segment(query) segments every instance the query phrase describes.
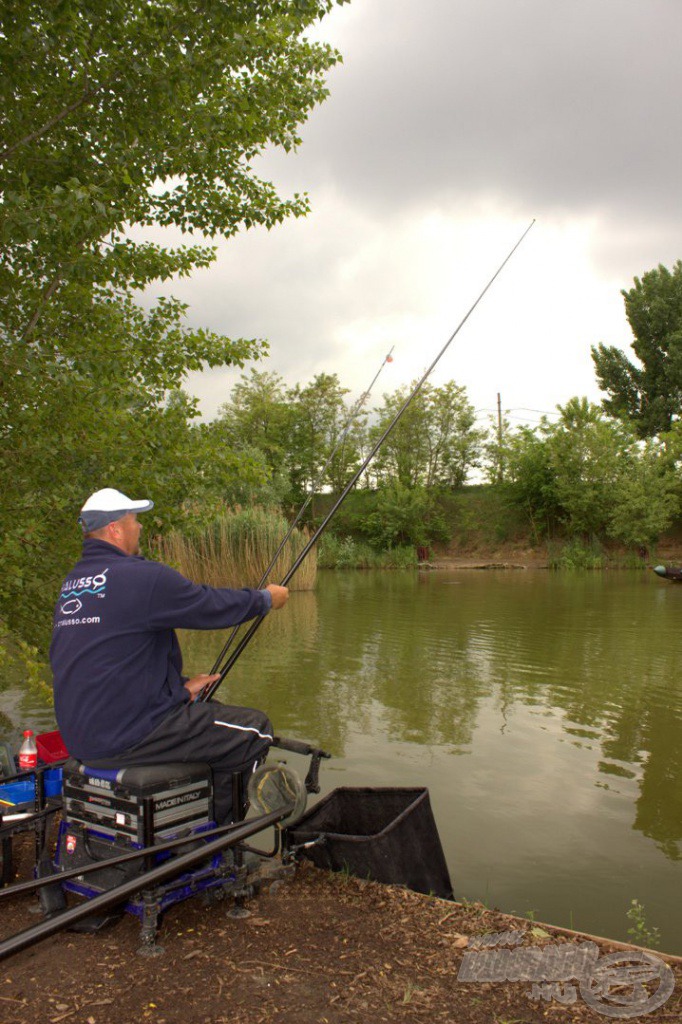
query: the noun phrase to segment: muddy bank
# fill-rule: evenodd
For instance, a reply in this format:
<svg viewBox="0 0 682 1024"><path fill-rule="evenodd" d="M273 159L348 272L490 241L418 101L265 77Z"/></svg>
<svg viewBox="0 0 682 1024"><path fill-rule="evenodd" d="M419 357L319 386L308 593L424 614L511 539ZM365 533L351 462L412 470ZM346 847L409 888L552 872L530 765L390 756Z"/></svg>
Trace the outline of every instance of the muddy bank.
<svg viewBox="0 0 682 1024"><path fill-rule="evenodd" d="M546 546L532 547L526 545L507 544L496 546L476 546L471 548L459 549L451 547L443 551L435 551L430 558L430 565L435 569L447 570L462 569L547 569L549 565L549 555Z"/></svg>
<svg viewBox="0 0 682 1024"><path fill-rule="evenodd" d="M262 1024L266 1022L338 1024L362 1021L419 1022L457 1022L461 1024L532 1024L549 1021L602 1022L608 1018L588 1005L576 985L555 990L562 998L542 998L530 982L457 979L465 956L471 956L482 935L497 933L498 948L538 950L576 948L582 940L486 909L478 904L463 906L303 866L293 881L269 890L250 903L251 917L231 919L229 902L205 905L196 898L170 910L164 918L160 937L165 953L153 958L139 957L138 924L128 915L111 931L92 936L68 933L54 937L5 961L0 990L0 1020L28 1024L125 1024L139 1020L167 1024ZM670 964L678 985L662 1007L636 1019L655 1024L682 1020L682 970L679 961ZM28 897L2 907L2 936L36 923L34 898ZM598 943L599 957L623 946ZM645 982L653 994L662 980ZM633 989L620 989L625 999Z"/></svg>
<svg viewBox="0 0 682 1024"><path fill-rule="evenodd" d="M451 547L444 551L434 551L429 561L429 566L434 569L445 570L468 569L482 570L491 569L549 569L551 560L547 544L534 547L522 544L505 544L497 546L487 546L483 545L460 549ZM662 540L656 551L643 554L640 567L643 572L655 565L682 566L682 543L676 538ZM607 561L607 568L633 567L632 553L624 549L613 548L604 550L604 555Z"/></svg>

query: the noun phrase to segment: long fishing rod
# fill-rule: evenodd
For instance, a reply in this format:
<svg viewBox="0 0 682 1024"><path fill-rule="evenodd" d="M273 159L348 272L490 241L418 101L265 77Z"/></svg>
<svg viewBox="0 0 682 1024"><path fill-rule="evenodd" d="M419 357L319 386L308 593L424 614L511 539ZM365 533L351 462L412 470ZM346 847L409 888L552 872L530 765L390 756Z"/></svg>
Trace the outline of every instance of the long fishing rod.
<svg viewBox="0 0 682 1024"><path fill-rule="evenodd" d="M0 900L40 889L55 884L59 885L74 878L80 878L90 873L102 870L103 861L99 860L44 876L35 877L0 889ZM148 847L137 848L106 860L107 869L131 863L153 853L155 855L187 847L189 838L185 835L181 837ZM195 835L191 838L206 841L220 838L236 831L245 822L239 821L211 829Z"/></svg>
<svg viewBox="0 0 682 1024"><path fill-rule="evenodd" d="M48 937L89 916L123 901L143 889L151 888L181 874L217 853L236 845L270 826L275 825L290 813L290 807L241 823L239 828L218 837L184 854L166 861L143 874L127 881L88 900L40 922L36 925L0 941L0 960L24 949ZM54 882L59 882L59 873L50 879ZM101 865L108 863L102 860Z"/></svg>
<svg viewBox="0 0 682 1024"><path fill-rule="evenodd" d="M383 443L397 424L459 332L530 231L536 220L533 219L486 285L422 376L391 421L374 445L362 464L347 484L339 497L283 578L281 585L286 586L319 538L351 490L355 485ZM230 655L220 672L219 678L205 688L199 699L204 701L210 699L260 626L265 616L259 616L252 621L251 625Z"/></svg>
<svg viewBox="0 0 682 1024"><path fill-rule="evenodd" d="M338 440L312 485L309 494L286 532L257 585L257 589L264 587L277 562L280 555L311 501L333 459L346 438L354 421L370 394L385 365L392 361L392 354L394 347L393 345L382 362L369 386L359 397L351 409ZM220 670L220 666L241 626L237 625L233 629L226 641L211 670L210 674L214 674Z"/></svg>

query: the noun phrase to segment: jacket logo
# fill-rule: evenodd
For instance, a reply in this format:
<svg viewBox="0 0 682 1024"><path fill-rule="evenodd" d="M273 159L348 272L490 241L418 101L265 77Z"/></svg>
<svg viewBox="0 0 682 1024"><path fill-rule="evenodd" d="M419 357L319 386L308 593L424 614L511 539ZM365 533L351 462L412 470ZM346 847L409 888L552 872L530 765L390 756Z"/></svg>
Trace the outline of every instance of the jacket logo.
<svg viewBox="0 0 682 1024"><path fill-rule="evenodd" d="M81 599L84 595L89 594L101 597L105 596L108 568L93 576L83 577L65 581L60 598L63 603L59 606L61 613L67 615L75 615L83 606Z"/></svg>

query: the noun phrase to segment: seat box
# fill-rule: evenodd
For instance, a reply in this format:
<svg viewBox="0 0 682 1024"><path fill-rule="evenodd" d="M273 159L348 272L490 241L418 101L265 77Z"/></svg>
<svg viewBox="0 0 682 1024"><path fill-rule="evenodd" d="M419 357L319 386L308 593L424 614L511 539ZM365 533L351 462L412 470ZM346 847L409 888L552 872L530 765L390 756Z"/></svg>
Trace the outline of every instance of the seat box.
<svg viewBox="0 0 682 1024"><path fill-rule="evenodd" d="M171 763L160 765L136 766L119 769L94 769L72 760L65 763L63 791L66 821L78 823L113 840L126 841L132 845L147 846L208 824L213 820L212 775L209 765L193 763Z"/></svg>

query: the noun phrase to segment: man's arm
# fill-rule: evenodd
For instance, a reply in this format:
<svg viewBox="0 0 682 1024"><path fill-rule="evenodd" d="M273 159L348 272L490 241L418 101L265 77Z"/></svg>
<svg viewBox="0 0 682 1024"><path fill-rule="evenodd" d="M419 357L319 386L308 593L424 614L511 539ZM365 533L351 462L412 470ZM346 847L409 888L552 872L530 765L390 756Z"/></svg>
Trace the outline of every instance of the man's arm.
<svg viewBox="0 0 682 1024"><path fill-rule="evenodd" d="M218 629L240 624L258 616L267 614L271 607L277 609L283 607L288 597L288 588L271 584L264 590L245 588L241 589L217 588L194 584L179 573L167 566L158 564L157 575L149 596L148 622L151 629L183 628L196 629Z"/></svg>

